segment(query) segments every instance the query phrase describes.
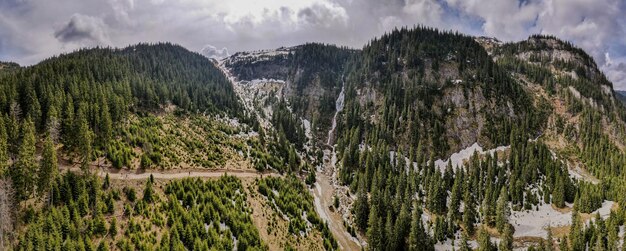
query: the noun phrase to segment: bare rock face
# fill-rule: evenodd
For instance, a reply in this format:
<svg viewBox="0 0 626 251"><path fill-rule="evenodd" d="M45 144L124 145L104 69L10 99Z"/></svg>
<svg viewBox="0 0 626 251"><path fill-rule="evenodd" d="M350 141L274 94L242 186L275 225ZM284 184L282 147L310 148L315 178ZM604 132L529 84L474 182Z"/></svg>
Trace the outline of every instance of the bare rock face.
<svg viewBox="0 0 626 251"><path fill-rule="evenodd" d="M315 44L307 44L288 48L283 47L273 50L267 50L248 52L238 52L220 62L232 75L238 82L242 83L259 81L280 82L284 83L279 99L285 100L296 115L313 123L312 132L317 139L322 139L331 123L331 119L334 113L334 103L341 88L342 80L341 70L352 50L329 45Z"/></svg>

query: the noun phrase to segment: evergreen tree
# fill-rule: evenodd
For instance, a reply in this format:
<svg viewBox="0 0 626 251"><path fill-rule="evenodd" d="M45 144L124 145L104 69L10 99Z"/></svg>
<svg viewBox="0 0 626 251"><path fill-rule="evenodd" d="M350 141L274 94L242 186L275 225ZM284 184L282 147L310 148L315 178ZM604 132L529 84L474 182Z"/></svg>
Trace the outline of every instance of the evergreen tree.
<svg viewBox="0 0 626 251"><path fill-rule="evenodd" d="M110 186L110 178L108 173L106 173L102 187L103 190L107 190Z"/></svg>
<svg viewBox="0 0 626 251"><path fill-rule="evenodd" d="M554 251L554 247L553 236L552 227L549 225L548 224L547 231L547 235L546 246L545 251Z"/></svg>
<svg viewBox="0 0 626 251"><path fill-rule="evenodd" d="M506 225L508 225L509 216L510 210L508 204L508 193L506 189L506 186L503 186L500 192L500 193L499 197L497 201L496 216L496 226L499 232L502 233Z"/></svg>
<svg viewBox="0 0 626 251"><path fill-rule="evenodd" d="M64 144L69 147L75 146L76 142L76 133L74 124L75 122L75 109L73 99L71 95L69 95L66 100L64 104L63 112L63 116L61 122L61 128L63 137L62 137Z"/></svg>
<svg viewBox="0 0 626 251"><path fill-rule="evenodd" d="M87 119L87 106L85 103L81 103L79 107L78 112L76 115L76 129L78 141L78 145L79 151L81 155L81 167L84 171L88 171L90 160L91 162L92 141L92 137L91 133Z"/></svg>
<svg viewBox="0 0 626 251"><path fill-rule="evenodd" d="M467 231L468 235L473 235L475 230L475 226L474 228L476 214L475 209L475 204L473 196L469 191L470 190L466 190L464 194L464 199L465 205L464 203L463 220L463 224L465 231Z"/></svg>
<svg viewBox="0 0 626 251"><path fill-rule="evenodd" d="M583 228L582 221L580 215L576 209L574 209L572 213L572 224L570 228L569 238L569 242L573 251L580 251L584 250L585 245L584 244L585 242L583 234Z"/></svg>
<svg viewBox="0 0 626 251"><path fill-rule="evenodd" d="M552 202L555 206L559 208L563 208L565 205L565 188L563 180L563 177L560 175L556 177L556 182L554 186L554 188L552 192Z"/></svg>
<svg viewBox="0 0 626 251"><path fill-rule="evenodd" d="M407 238L410 234L411 222L411 214L409 208L409 203L404 203L401 208L399 215L396 220L395 224L394 235L395 239L395 243L397 243L397 249L402 250L407 250Z"/></svg>
<svg viewBox="0 0 626 251"><path fill-rule="evenodd" d="M42 154L42 161L41 159L38 175L39 182L38 183L38 190L39 194L44 194L49 190L51 181L55 178L58 172L58 164L56 151L54 143L51 136L49 134L46 138Z"/></svg>
<svg viewBox="0 0 626 251"><path fill-rule="evenodd" d="M424 228L423 224L419 210L415 204L412 214L411 221L411 226L408 243L409 250L413 251L422 250L434 250L434 243L431 242L430 238L426 232Z"/></svg>
<svg viewBox="0 0 626 251"><path fill-rule="evenodd" d="M117 234L117 221L115 217L114 217L111 221L108 232L111 238L114 240Z"/></svg>
<svg viewBox="0 0 626 251"><path fill-rule="evenodd" d="M8 149L7 134L5 126L5 121L4 117L0 114L0 176L1 178L6 171L8 164L9 157L8 153Z"/></svg>
<svg viewBox="0 0 626 251"><path fill-rule="evenodd" d="M369 216L369 204L367 196L367 192L364 181L361 177L359 184L359 188L356 200L354 204L354 210L356 221L356 225L359 230L364 231L366 230Z"/></svg>
<svg viewBox="0 0 626 251"><path fill-rule="evenodd" d="M11 176L15 190L16 200L20 201L28 199L34 191L35 179L34 175L37 173L37 166L35 152L35 129L34 124L30 118L27 118L22 125L22 138L17 161L11 171Z"/></svg>
<svg viewBox="0 0 626 251"><path fill-rule="evenodd" d="M152 187L153 185L153 183L151 179L148 179L145 186L143 194L143 201L147 202L145 203L150 203L154 202L155 198L155 195Z"/></svg>
<svg viewBox="0 0 626 251"><path fill-rule="evenodd" d="M501 240L499 244L499 250L502 251L511 251L513 248L513 231L511 225L506 224L503 231Z"/></svg>
<svg viewBox="0 0 626 251"><path fill-rule="evenodd" d="M485 228L484 226L479 230L477 242L478 240L478 251L496 251L497 249L491 241L490 238L489 234Z"/></svg>
<svg viewBox="0 0 626 251"><path fill-rule="evenodd" d="M112 127L112 121L108 106L106 100L102 100L101 114L100 123L99 130L100 128L101 142L105 143L106 145L111 138L113 132Z"/></svg>
<svg viewBox="0 0 626 251"><path fill-rule="evenodd" d="M378 207L371 207L369 219L368 224L369 226L367 231L368 247L369 250L384 250L385 241L383 238L383 234L384 232L382 220L378 214Z"/></svg>
<svg viewBox="0 0 626 251"><path fill-rule="evenodd" d="M463 231L460 245L459 251L470 251L473 249L469 246L468 239L469 239L468 235L466 231Z"/></svg>

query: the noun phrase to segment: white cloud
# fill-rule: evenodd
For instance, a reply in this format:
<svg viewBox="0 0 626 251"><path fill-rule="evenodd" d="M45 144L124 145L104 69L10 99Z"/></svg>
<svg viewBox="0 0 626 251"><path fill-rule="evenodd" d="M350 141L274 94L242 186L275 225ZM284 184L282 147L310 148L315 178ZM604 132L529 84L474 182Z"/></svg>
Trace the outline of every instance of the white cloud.
<svg viewBox="0 0 626 251"><path fill-rule="evenodd" d="M64 43L78 43L82 45L91 45L108 44L109 40L107 32L107 27L101 18L78 14L74 14L68 23L54 32L54 37Z"/></svg>
<svg viewBox="0 0 626 251"><path fill-rule="evenodd" d="M494 36L506 41L524 39L532 33L552 34L572 42L586 50L598 61L611 80L617 81L620 74L613 69L618 63L606 67L605 53L610 52L614 62L626 62L626 3L622 0L366 0L300 0L296 1L274 0L167 0L105 0L25 1L0 1L0 60L13 60L23 64L32 64L44 58L81 47L102 44L114 46L123 46L140 42L170 41L200 52L210 51L220 56L219 49L210 49L207 44L220 48L227 47L233 51L252 50L295 45L307 42L324 42L357 47L395 27L421 24L447 30L452 29L471 34Z"/></svg>
<svg viewBox="0 0 626 251"><path fill-rule="evenodd" d="M226 47L219 49L212 45L207 45L199 52L205 56L209 58L220 59L227 57L230 55Z"/></svg>

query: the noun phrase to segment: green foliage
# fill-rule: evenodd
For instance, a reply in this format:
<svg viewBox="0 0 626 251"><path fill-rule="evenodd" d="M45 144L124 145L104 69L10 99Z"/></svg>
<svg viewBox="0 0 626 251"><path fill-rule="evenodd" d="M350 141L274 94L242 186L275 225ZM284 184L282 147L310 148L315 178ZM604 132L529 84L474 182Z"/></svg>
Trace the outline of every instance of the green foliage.
<svg viewBox="0 0 626 251"><path fill-rule="evenodd" d="M231 84L221 71L208 59L199 54L190 52L181 47L167 43L159 44L140 44L121 49L103 48L85 49L45 60L34 66L0 74L0 94L0 114L9 115L8 136L17 137L16 126L20 121L30 119L35 129L33 133L43 132L51 128L58 132L65 149L79 153L84 169L95 150L107 149L111 154L115 166L122 166L128 164L127 151L119 152L119 145L115 145L109 150L110 139L115 138L120 126L130 113L147 110L152 111L159 110L168 105L174 105L183 111L204 112L208 114L224 114L246 120ZM17 144L16 138L12 138L8 141ZM54 124L60 120L59 128Z"/></svg>
<svg viewBox="0 0 626 251"><path fill-rule="evenodd" d="M43 194L47 192L53 179L57 176L58 172L58 163L56 149L51 137L49 135L45 140L43 149L42 158L38 172L38 181L37 186L39 194Z"/></svg>
<svg viewBox="0 0 626 251"><path fill-rule="evenodd" d="M305 186L294 176L291 175L286 178L270 177L258 180L257 183L259 193L267 198L270 203L280 212L289 219L289 224L288 229L290 233L297 236L303 233L308 234L310 231L307 226L307 222L311 223L316 229L320 231L324 240L324 245L327 250L334 250L338 249L338 245L327 225L315 212L312 197Z"/></svg>
<svg viewBox="0 0 626 251"><path fill-rule="evenodd" d="M239 180L231 176L225 176L220 179L206 182L199 179L189 179L173 181L165 187L166 200L159 200L157 194L153 193L152 204L147 204L146 199L133 202L129 200L115 202L119 205L124 204L127 212L125 217L108 210L103 201L113 197L114 190L102 191L100 181L96 176L83 176L68 172L56 179L52 184L51 206L33 210L21 220L27 225L23 230L16 232L17 240L14 250L71 250L89 248L125 250L191 250L195 249L206 250L211 248L221 250L234 248L233 238L237 240L237 250L266 250L250 217L250 209L245 202L244 188ZM119 224L119 220L124 220L126 224ZM149 179L147 186L151 185L153 181Z"/></svg>
<svg viewBox="0 0 626 251"><path fill-rule="evenodd" d="M154 181L152 179L148 179L148 180L146 183L143 193L143 201L147 203L151 203L155 201L156 197L155 193L152 186Z"/></svg>
<svg viewBox="0 0 626 251"><path fill-rule="evenodd" d="M206 248L233 249L232 237L237 238L237 250L263 250L267 249L260 239L258 231L254 226L250 217L250 210L245 201L246 197L243 186L237 178L230 176L223 176L217 181L203 181L199 179L186 179L172 182L164 189L169 199L164 206L168 213L168 219L170 248L174 249L177 243L182 243L186 249L194 249L200 245Z"/></svg>
<svg viewBox="0 0 626 251"><path fill-rule="evenodd" d="M18 201L26 200L31 196L34 191L37 171L37 165L35 153L36 149L35 147L36 141L34 124L29 117L22 125L21 134L22 136L16 163L14 165L10 170L10 174L15 191L15 196Z"/></svg>

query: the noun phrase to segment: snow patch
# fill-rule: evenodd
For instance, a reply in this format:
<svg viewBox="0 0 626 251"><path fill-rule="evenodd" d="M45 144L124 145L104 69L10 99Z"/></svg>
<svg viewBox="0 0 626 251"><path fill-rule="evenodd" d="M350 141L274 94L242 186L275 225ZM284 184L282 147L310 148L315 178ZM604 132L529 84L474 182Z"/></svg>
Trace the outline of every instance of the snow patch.
<svg viewBox="0 0 626 251"><path fill-rule="evenodd" d="M571 225L572 212L562 213L552 208L551 204L543 204L538 206L538 210L531 210L519 212L513 211L509 220L509 223L515 227L514 237L520 237L525 236L547 238L547 233L546 228L549 226L555 227L560 226L567 226ZM594 215L598 212L603 219L607 219L614 203L613 201L606 201L602 203L602 207L590 214Z"/></svg>
<svg viewBox="0 0 626 251"><path fill-rule="evenodd" d="M311 125L310 121L309 121L306 119L302 119L304 130L305 128L305 136L309 139L311 139L312 138Z"/></svg>
<svg viewBox="0 0 626 251"><path fill-rule="evenodd" d="M459 167L463 166L464 162L470 159L473 154L477 153L481 155L489 154L491 155L498 151L502 151L506 150L510 148L510 146L500 146L494 149L487 150L483 150L483 148L477 143L475 143L470 146L457 152L452 154L449 159L445 160L439 159L435 161L435 166L439 168L444 173L449 161L453 168Z"/></svg>
<svg viewBox="0 0 626 251"><path fill-rule="evenodd" d="M331 218L327 215L325 210L324 210L322 204L321 206L321 201L319 196L314 196L314 202L317 213L319 214L320 218L324 220L325 222L330 224L331 220ZM316 181L315 186L315 192L321 196L322 192L322 189L320 185Z"/></svg>

